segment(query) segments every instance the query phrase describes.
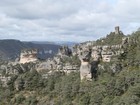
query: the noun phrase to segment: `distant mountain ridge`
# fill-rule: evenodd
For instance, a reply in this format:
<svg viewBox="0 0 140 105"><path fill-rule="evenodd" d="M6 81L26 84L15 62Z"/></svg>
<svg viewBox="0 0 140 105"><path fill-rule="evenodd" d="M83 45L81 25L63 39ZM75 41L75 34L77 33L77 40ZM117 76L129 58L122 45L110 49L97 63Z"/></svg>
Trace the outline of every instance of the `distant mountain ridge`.
<svg viewBox="0 0 140 105"><path fill-rule="evenodd" d="M45 41L30 41L31 43L40 44L57 44L55 42ZM24 42L26 42L25 40ZM28 42L29 42L29 41L28 40Z"/></svg>
<svg viewBox="0 0 140 105"><path fill-rule="evenodd" d="M66 41L59 41L55 42L55 44L63 46L64 45L71 47L72 46L76 44L78 44L78 42L74 42Z"/></svg>
<svg viewBox="0 0 140 105"><path fill-rule="evenodd" d="M45 41L31 41L32 43L39 44L52 44L64 46L64 45L69 46L74 46L72 45L78 44L78 42L66 41L57 41L53 42Z"/></svg>
<svg viewBox="0 0 140 105"><path fill-rule="evenodd" d="M11 39L8 39L4 40L0 40L0 59L7 60L15 60L18 56L19 58L20 52L23 49L33 48L38 49L39 53L38 51L38 58L42 59L46 59L47 58L52 57L57 53L59 48L60 48L60 45L52 44L54 43L50 44L52 43L48 44L50 43L46 44L40 43L41 44L30 42L24 42L17 40Z"/></svg>

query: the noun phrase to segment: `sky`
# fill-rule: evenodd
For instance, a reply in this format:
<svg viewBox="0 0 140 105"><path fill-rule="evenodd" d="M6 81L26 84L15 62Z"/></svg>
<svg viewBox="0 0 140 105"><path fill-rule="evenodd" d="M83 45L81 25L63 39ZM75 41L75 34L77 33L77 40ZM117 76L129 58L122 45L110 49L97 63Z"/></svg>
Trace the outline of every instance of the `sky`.
<svg viewBox="0 0 140 105"><path fill-rule="evenodd" d="M0 0L0 39L17 39L23 41L73 41L77 42L90 41L98 39L102 37L104 37L111 32L113 32L115 26L120 26L120 30L125 34L130 34L135 31L140 27L140 0Z"/></svg>

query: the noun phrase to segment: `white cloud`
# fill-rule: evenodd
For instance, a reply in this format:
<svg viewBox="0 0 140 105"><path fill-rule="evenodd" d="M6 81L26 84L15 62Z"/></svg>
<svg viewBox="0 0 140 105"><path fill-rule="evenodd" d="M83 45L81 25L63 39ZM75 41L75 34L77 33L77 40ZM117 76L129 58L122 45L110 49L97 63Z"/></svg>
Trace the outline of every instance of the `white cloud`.
<svg viewBox="0 0 140 105"><path fill-rule="evenodd" d="M62 40L69 41L77 41L94 40L96 39L104 36L111 31L113 31L116 25L120 25L122 31L127 34L137 29L140 25L140 19L139 21L140 16L139 12L140 8L140 1L138 0L99 0L69 0L71 1L65 0L10 0L0 0L0 37L1 39L6 38L14 38L22 40L39 40L58 41Z"/></svg>

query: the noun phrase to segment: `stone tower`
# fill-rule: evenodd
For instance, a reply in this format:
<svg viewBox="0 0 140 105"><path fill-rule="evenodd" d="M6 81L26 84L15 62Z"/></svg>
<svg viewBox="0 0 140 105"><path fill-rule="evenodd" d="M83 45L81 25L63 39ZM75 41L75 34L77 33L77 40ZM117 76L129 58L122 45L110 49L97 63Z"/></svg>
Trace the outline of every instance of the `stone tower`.
<svg viewBox="0 0 140 105"><path fill-rule="evenodd" d="M115 29L115 34L120 34L119 26L116 26Z"/></svg>

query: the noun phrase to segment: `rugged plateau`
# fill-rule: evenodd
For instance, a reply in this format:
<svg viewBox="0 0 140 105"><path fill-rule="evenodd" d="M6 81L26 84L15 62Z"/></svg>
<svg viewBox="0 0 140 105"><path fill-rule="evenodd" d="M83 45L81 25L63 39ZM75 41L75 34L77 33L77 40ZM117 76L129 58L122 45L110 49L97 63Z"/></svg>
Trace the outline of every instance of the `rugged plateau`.
<svg viewBox="0 0 140 105"><path fill-rule="evenodd" d="M11 104L18 105L139 105L140 103L140 40L140 32L139 30L135 32L130 35L125 35L120 31L118 25L115 29L115 32L112 32L104 38L99 39L96 41L90 41L82 43L76 44L70 48L67 46L52 46L58 48L58 52L53 57L47 56L42 60L38 55L40 45L35 45L39 47L33 47L35 46L28 42L28 46L34 46L30 48L24 46L16 47L21 50L16 54L19 56L14 56L18 59L15 61L7 61L1 60L0 65L0 78L1 82L0 97L0 105L7 105ZM6 54L2 49L0 54ZM10 47L15 54L14 48ZM47 53L51 53L50 49ZM12 54L14 53L8 52Z"/></svg>

